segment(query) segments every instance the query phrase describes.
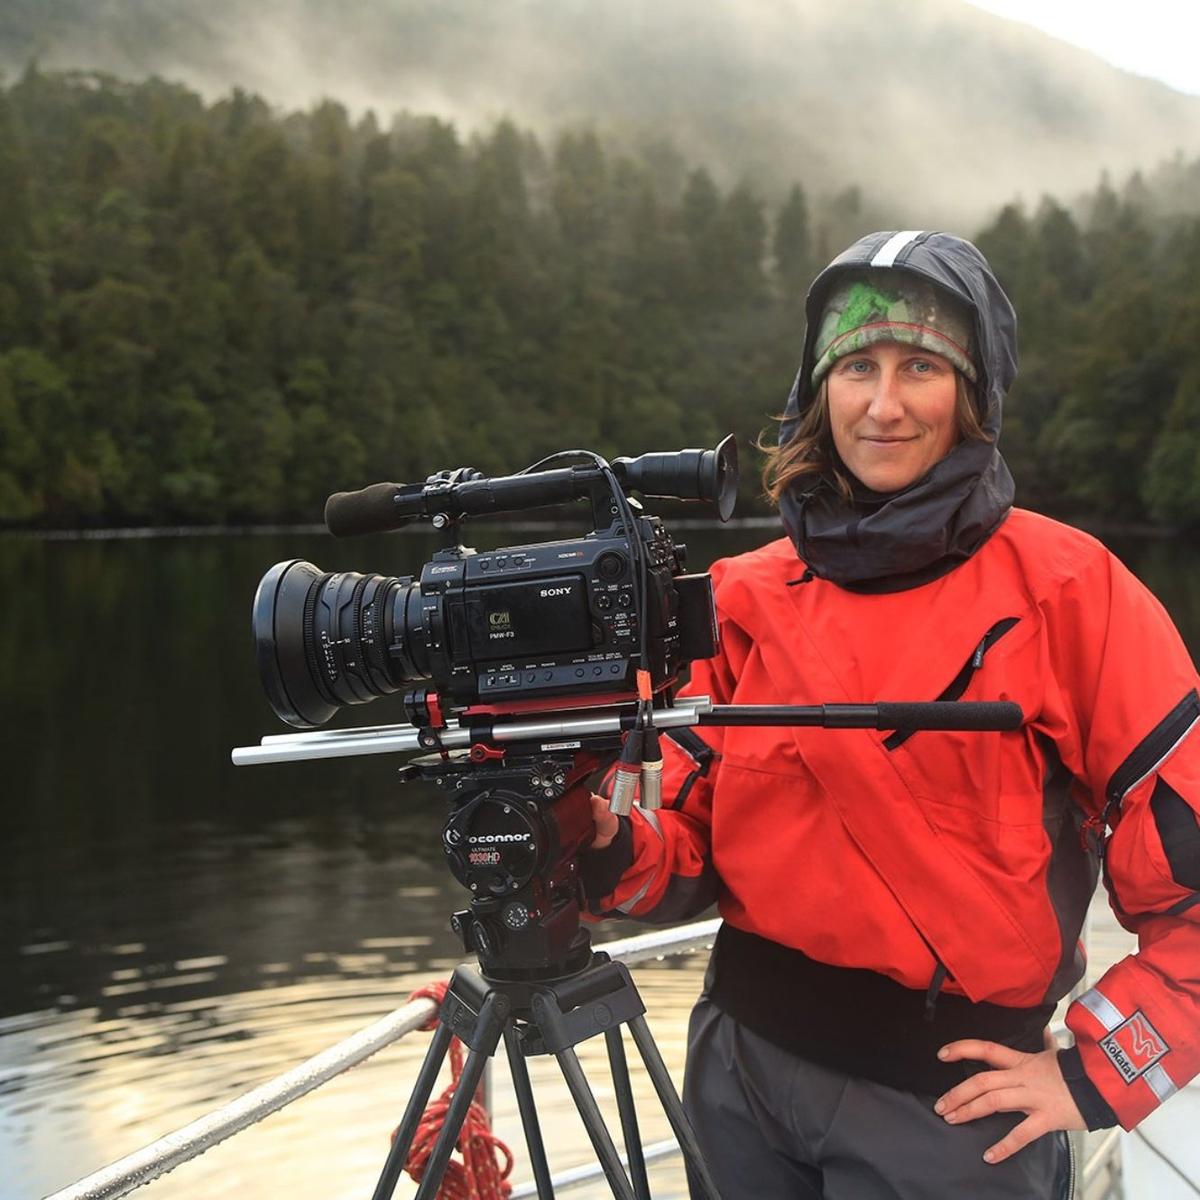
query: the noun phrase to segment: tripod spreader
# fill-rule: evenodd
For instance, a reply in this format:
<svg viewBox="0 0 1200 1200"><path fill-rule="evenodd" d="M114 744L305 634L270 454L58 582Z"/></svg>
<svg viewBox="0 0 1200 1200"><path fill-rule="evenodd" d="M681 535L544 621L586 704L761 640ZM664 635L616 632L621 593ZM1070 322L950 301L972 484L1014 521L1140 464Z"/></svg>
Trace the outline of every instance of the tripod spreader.
<svg viewBox="0 0 1200 1200"><path fill-rule="evenodd" d="M455 971L440 1012L439 1023L372 1198L390 1200L453 1034L461 1038L470 1051L417 1193L417 1200L434 1200L486 1063L504 1040L540 1200L553 1200L554 1193L525 1057L549 1054L555 1056L615 1200L651 1200L621 1031L627 1026L678 1142L697 1192L711 1200L720 1200L669 1074L644 1019L645 1008L626 967L597 951L583 970L565 978L532 982L496 980L463 965ZM604 1035L630 1168L628 1176L574 1049L584 1040Z"/></svg>

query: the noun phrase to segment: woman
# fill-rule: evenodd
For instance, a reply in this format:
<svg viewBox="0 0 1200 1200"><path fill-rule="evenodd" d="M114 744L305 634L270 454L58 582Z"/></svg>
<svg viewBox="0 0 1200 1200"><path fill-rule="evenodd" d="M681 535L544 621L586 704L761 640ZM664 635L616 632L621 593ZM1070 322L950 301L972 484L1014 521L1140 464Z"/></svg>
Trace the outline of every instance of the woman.
<svg viewBox="0 0 1200 1200"><path fill-rule="evenodd" d="M724 922L690 1031L685 1097L718 1185L726 1197L1051 1197L1060 1194L1064 1130L1135 1124L1200 1069L1200 702L1195 669L1163 608L1095 539L1012 505L1013 483L997 446L1002 400L1017 370L1013 309L977 248L951 235L904 232L863 237L820 274L809 291L804 355L765 478L789 536L714 567L723 651L695 667L688 690L725 704L1005 698L1022 706L1023 728L1005 733L728 728L678 735L669 747L662 812L615 819L601 802L585 880L595 911L661 921L689 918L716 899ZM1076 1045L1060 1052L1044 1047L1051 1012L1084 973L1077 939L1102 860L1115 911L1141 945L1067 1010Z"/></svg>

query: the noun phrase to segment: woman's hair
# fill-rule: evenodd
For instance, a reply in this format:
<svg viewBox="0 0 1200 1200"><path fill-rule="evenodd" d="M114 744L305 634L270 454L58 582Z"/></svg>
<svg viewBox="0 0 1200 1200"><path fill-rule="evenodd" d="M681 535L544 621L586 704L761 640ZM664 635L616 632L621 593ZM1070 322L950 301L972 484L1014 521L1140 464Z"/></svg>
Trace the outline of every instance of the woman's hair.
<svg viewBox="0 0 1200 1200"><path fill-rule="evenodd" d="M762 435L756 444L767 456L762 475L764 492L771 501L777 504L786 489L808 478L814 483L819 476L829 476L839 491L848 499L852 494L849 472L836 452L832 436L828 400L828 376L821 382L815 397L802 417L792 437L784 444L767 444ZM975 404L975 389L962 373L956 372L957 394L956 411L960 440L991 440L981 427Z"/></svg>

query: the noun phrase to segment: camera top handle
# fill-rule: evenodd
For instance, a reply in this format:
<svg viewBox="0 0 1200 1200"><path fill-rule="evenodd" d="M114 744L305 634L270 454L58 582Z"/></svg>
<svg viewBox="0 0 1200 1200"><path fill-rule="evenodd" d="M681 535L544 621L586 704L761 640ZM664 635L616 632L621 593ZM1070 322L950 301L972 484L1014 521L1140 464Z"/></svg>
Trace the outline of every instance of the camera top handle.
<svg viewBox="0 0 1200 1200"><path fill-rule="evenodd" d="M595 498L597 487L607 490L603 469L589 464L492 478L467 468L432 476L422 484L377 483L355 492L336 493L328 498L324 512L326 526L334 536L342 537L395 530L418 518L432 518L440 514L451 519L553 505L588 496ZM650 453L634 458L617 458L611 468L621 485L651 496L714 502L722 522L732 515L738 480L736 443L730 434L713 450L690 449L669 453Z"/></svg>

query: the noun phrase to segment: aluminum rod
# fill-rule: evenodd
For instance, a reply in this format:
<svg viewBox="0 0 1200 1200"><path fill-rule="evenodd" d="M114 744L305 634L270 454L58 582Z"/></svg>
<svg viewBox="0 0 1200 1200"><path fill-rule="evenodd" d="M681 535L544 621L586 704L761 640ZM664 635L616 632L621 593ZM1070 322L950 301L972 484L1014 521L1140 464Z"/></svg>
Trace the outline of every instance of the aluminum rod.
<svg viewBox="0 0 1200 1200"><path fill-rule="evenodd" d="M589 1163L562 1171L553 1177L552 1184L556 1191L570 1189L603 1177L603 1168L597 1163ZM647 1165L672 1156L679 1152L678 1143L672 1138L643 1147L643 1156ZM533 1181L515 1186L510 1196L510 1200L527 1200L538 1195L536 1185ZM621 1162L627 1165L626 1155L620 1154Z"/></svg>
<svg viewBox="0 0 1200 1200"><path fill-rule="evenodd" d="M239 766L391 753L410 753L425 749L419 742L419 731L409 724L334 731L323 731L265 736L259 745L232 750L232 762ZM542 714L533 718L500 718L494 722L490 740L499 743L558 740L569 740L590 735L618 733L633 710L629 707L571 711L560 715ZM691 697L678 701L674 707L655 710L654 721L660 729L694 725L700 715L713 707L708 697ZM443 749L465 749L476 739L474 733L453 719L438 733Z"/></svg>
<svg viewBox="0 0 1200 1200"><path fill-rule="evenodd" d="M1111 1161L1119 1150L1123 1131L1119 1128L1110 1129L1084 1166L1080 1183L1081 1195L1090 1187L1099 1173L1108 1167Z"/></svg>

